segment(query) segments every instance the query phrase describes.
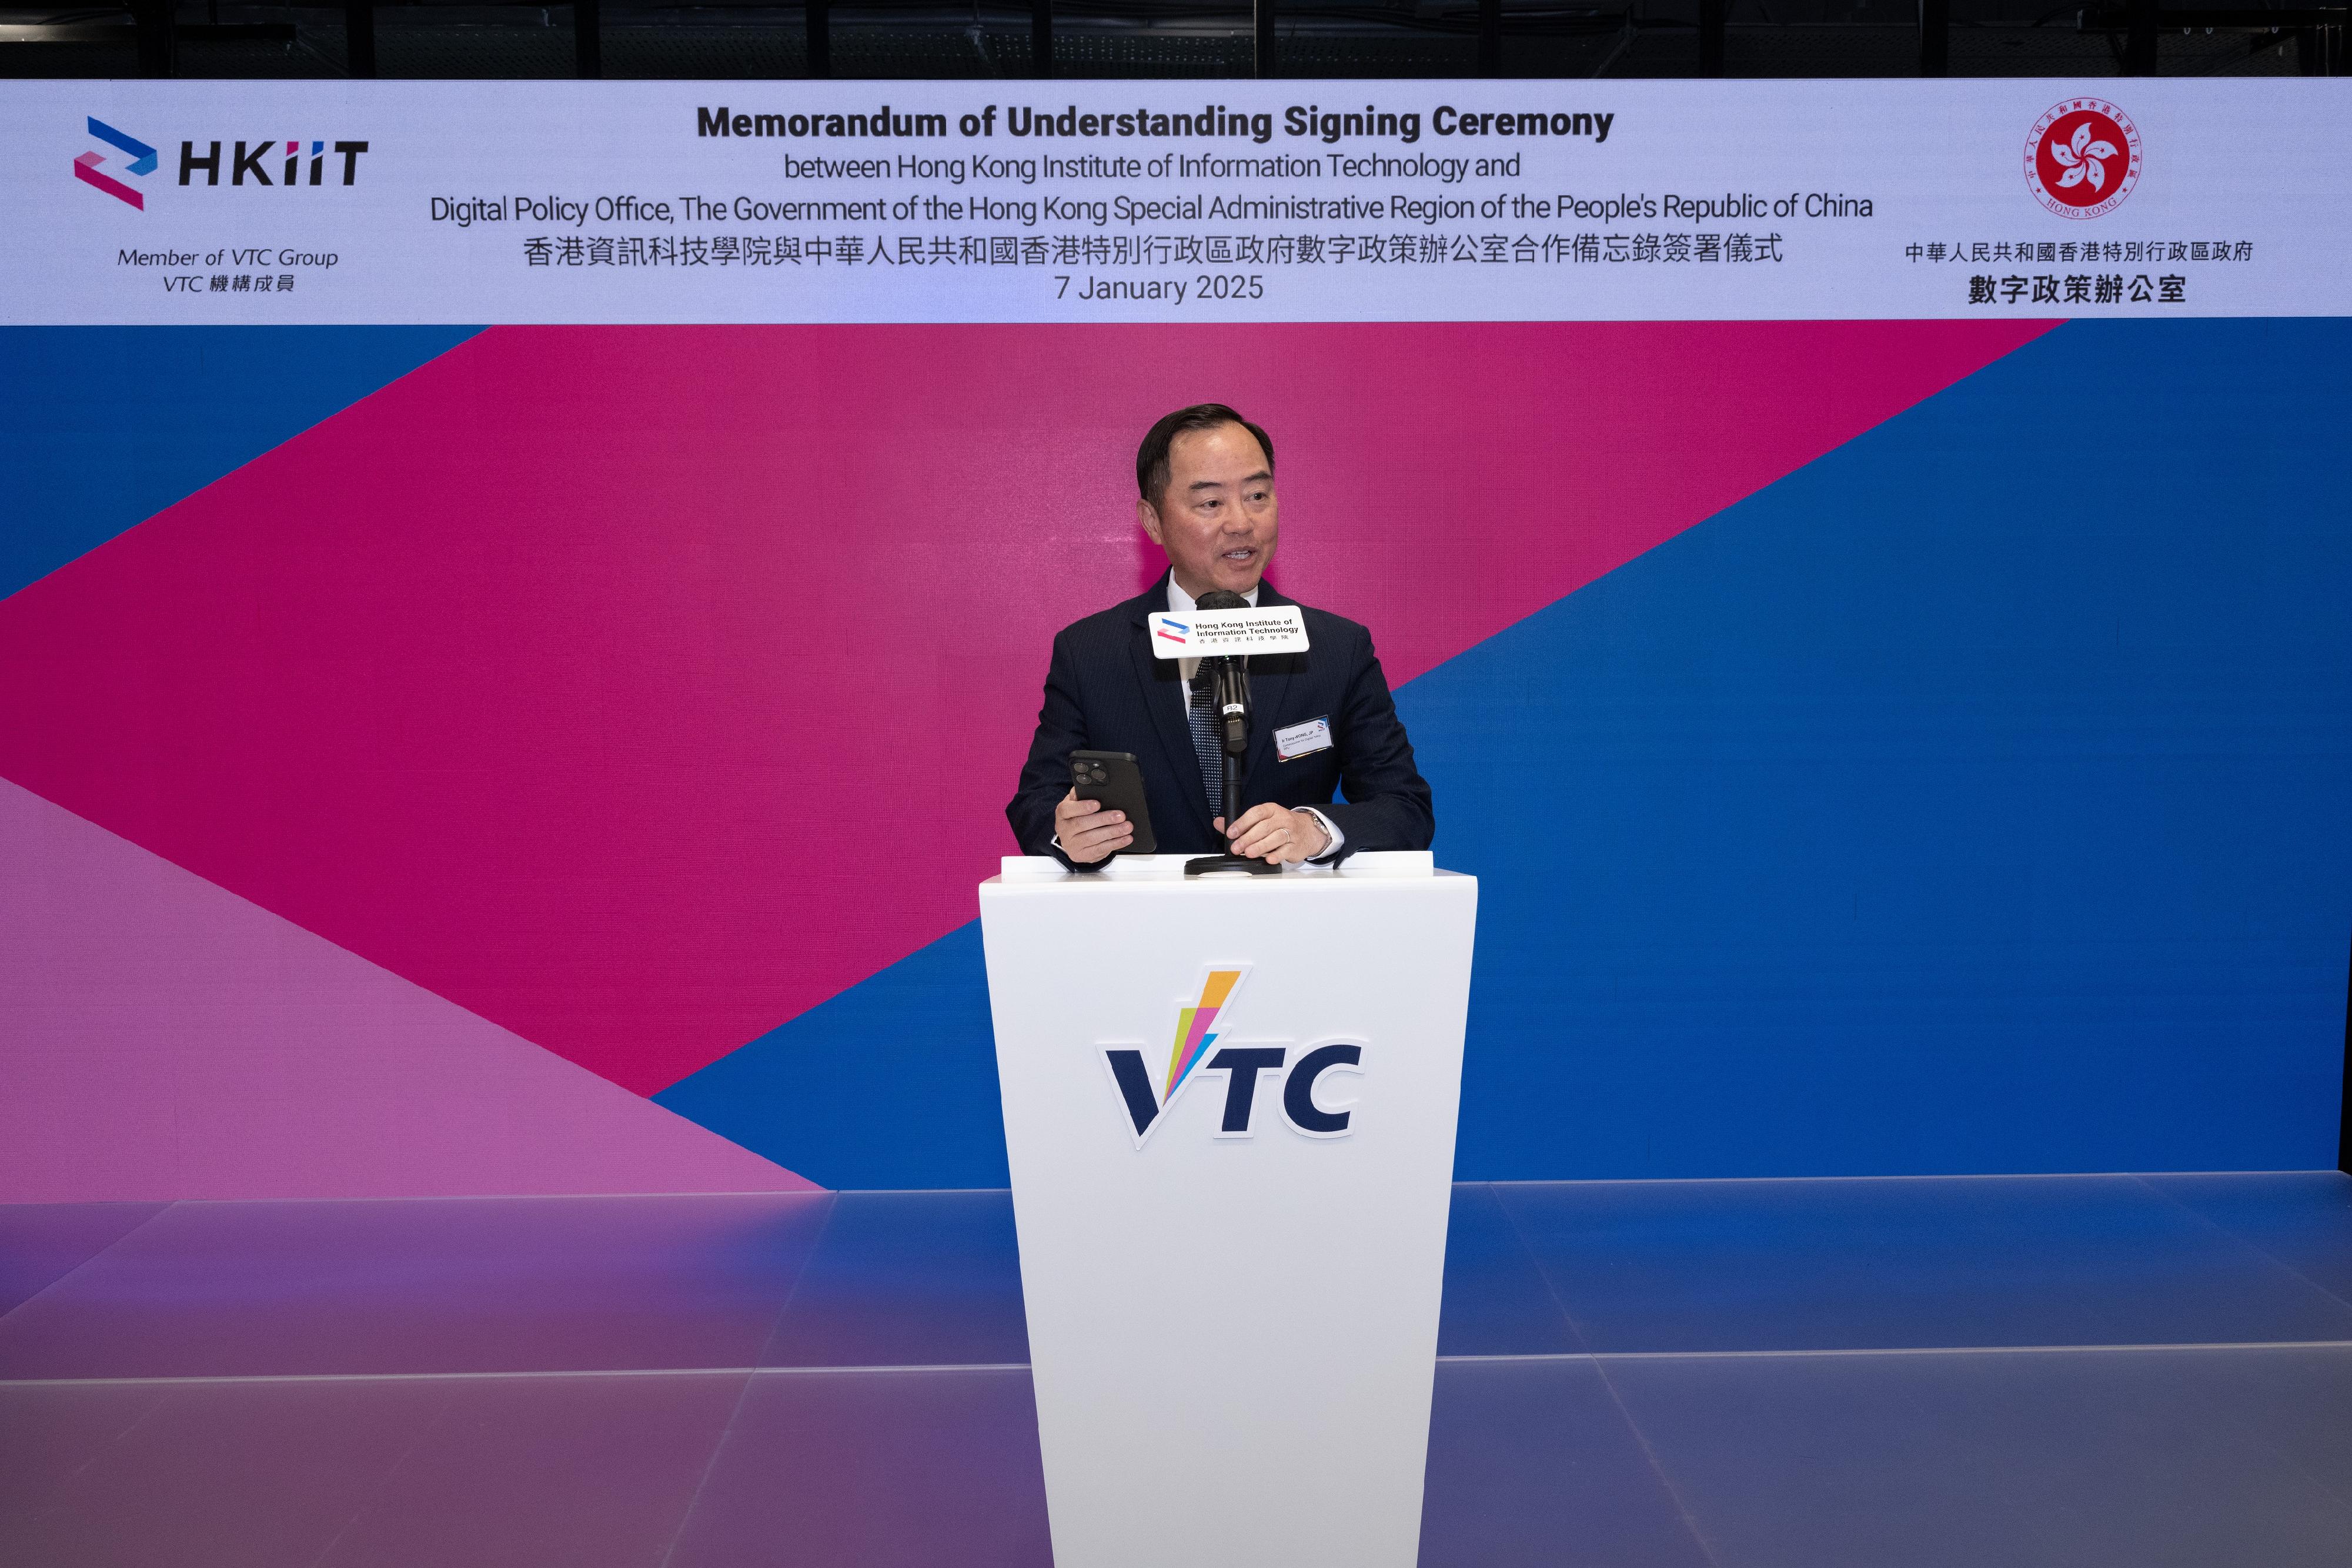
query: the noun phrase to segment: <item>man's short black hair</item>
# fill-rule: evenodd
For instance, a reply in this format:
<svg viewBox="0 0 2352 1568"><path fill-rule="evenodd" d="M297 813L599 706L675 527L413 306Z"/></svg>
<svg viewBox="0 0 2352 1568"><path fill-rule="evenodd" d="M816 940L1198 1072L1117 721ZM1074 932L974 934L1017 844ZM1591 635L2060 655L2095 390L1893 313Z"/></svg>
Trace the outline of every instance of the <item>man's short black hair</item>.
<svg viewBox="0 0 2352 1568"><path fill-rule="evenodd" d="M1232 407L1219 403L1203 403L1178 410L1159 420L1147 434L1139 448L1136 465L1140 497L1157 510L1171 479L1170 454L1175 436L1184 433L1213 429L1227 424L1239 424L1256 440L1265 455L1269 475L1274 469L1274 448L1269 434L1260 426L1248 421Z"/></svg>

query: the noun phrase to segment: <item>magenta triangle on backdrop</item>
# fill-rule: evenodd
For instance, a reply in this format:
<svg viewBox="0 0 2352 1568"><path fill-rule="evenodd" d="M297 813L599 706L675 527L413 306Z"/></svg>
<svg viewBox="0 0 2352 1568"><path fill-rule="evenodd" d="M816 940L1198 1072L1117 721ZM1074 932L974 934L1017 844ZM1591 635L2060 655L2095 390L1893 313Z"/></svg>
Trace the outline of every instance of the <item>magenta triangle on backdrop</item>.
<svg viewBox="0 0 2352 1568"><path fill-rule="evenodd" d="M1135 528L1132 450L1144 427L1177 404L1230 401L1275 434L1284 530L1273 577L1290 594L1370 623L1395 684L1457 653L2019 347L2050 322L1915 322L1357 326L514 328L490 329L0 605L0 775L636 1093L652 1093L969 920L974 883L1013 847L1002 820L1055 628L1136 591L1157 568Z"/></svg>
<svg viewBox="0 0 2352 1568"><path fill-rule="evenodd" d="M18 788L0 781L0 1038L7 1041L10 1092L0 1099L0 1203L82 1200L803 1190L813 1184Z"/></svg>

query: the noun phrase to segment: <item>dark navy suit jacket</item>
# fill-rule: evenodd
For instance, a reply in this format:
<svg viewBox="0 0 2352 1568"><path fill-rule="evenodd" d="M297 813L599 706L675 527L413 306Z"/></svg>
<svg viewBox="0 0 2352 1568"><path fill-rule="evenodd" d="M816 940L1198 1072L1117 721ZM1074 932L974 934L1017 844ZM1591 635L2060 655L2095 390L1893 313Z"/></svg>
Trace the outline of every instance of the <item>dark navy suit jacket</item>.
<svg viewBox="0 0 2352 1568"><path fill-rule="evenodd" d="M1361 850L1426 850L1434 833L1431 789L1421 777L1366 628L1342 617L1301 605L1310 646L1305 654L1254 656L1250 662L1253 725L1242 794L1243 808L1268 801L1322 810L1345 835L1342 857ZM1142 595L1066 627L1055 639L1037 729L1007 817L1024 853L1063 858L1053 846L1055 806L1071 789L1069 755L1077 748L1128 752L1138 757L1159 853L1210 853L1223 851L1188 722L1178 661L1154 658L1148 643L1147 615L1167 608L1165 577ZM1277 759L1275 732L1318 717L1328 718L1334 745L1286 761ZM1261 584L1259 606L1294 604L1268 584Z"/></svg>

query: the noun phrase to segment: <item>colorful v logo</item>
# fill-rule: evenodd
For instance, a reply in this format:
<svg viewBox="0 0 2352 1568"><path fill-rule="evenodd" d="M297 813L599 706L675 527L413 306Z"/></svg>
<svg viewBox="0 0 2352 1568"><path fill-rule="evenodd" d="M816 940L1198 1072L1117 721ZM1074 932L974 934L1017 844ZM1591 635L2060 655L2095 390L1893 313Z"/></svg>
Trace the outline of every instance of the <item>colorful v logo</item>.
<svg viewBox="0 0 2352 1568"><path fill-rule="evenodd" d="M1105 1048L1105 1059L1131 1121L1139 1148L1161 1114L1199 1066L1221 1033L1220 1014L1229 1014L1248 966L1213 966L1204 976L1197 1003L1180 1008L1163 1082L1156 1085L1140 1049ZM1213 1065L1212 1071L1229 1071L1230 1067ZM1275 1066L1279 1064L1281 1052L1275 1052Z"/></svg>
<svg viewBox="0 0 2352 1568"><path fill-rule="evenodd" d="M1214 1027L1220 1012L1229 1009L1248 969L1244 966L1211 969L1203 981L1198 1004L1180 1010L1162 1098L1163 1104L1195 1067L1220 1031Z"/></svg>
<svg viewBox="0 0 2352 1568"><path fill-rule="evenodd" d="M127 172L142 177L154 172L157 165L157 150L92 117L88 119L89 134L131 155L131 161L126 165ZM97 171L106 156L94 152L84 152L74 162L75 177L143 212L143 196L139 191Z"/></svg>

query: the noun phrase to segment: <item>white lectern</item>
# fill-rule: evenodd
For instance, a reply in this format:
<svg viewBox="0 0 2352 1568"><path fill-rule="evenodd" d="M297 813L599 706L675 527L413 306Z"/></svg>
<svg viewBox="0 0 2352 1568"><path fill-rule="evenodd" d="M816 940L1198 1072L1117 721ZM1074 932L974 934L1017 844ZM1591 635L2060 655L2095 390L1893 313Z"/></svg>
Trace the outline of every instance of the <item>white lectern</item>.
<svg viewBox="0 0 2352 1568"><path fill-rule="evenodd" d="M980 894L1053 1546L1057 1568L1412 1566L1417 1552L1475 907L1475 880L1433 871L1425 854L1355 856L1339 872L1291 871L1279 877L1181 879L1180 857L1120 858L1107 873L1070 876L1052 862L1013 861Z"/></svg>

